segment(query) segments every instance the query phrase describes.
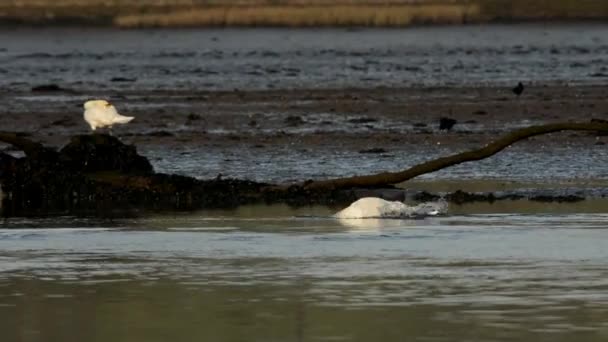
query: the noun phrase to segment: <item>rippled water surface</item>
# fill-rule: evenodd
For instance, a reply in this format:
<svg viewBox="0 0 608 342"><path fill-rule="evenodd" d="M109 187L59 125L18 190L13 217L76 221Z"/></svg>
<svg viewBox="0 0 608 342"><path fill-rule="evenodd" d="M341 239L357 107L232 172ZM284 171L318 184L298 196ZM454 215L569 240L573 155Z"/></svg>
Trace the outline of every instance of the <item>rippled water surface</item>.
<svg viewBox="0 0 608 342"><path fill-rule="evenodd" d="M62 218L44 219L6 219L0 230L0 323L5 341L179 341L220 340L225 341L428 340L439 341L476 340L605 341L608 336L608 218L607 214L464 214L456 206L450 216L417 220L356 220L338 221L327 217L334 211L326 208L245 207L232 212L207 212L112 220Z"/></svg>
<svg viewBox="0 0 608 342"><path fill-rule="evenodd" d="M161 172L181 174L205 179L214 177L219 174L230 177L252 179L260 181L282 182L306 179L318 179L344 177L345 170L361 175L376 173L379 168L388 171L398 171L432 159L457 153L462 151L439 146L433 148L425 147L417 148L409 153L391 151L380 155L338 151L298 150L289 145L276 147L267 153L245 154L234 148L219 150L203 150L195 148L179 148L169 151L161 147L141 149L143 154L151 158L155 169ZM608 150L603 145L591 146L583 149L566 146L548 149L541 146L533 150L515 145L507 150L487 159L473 163L466 163L424 175L418 178L427 180L450 179L470 180L475 179L486 179L530 181L542 181L560 179L608 179L608 174L604 161L608 160Z"/></svg>
<svg viewBox="0 0 608 342"><path fill-rule="evenodd" d="M242 89L393 86L420 84L428 85L473 84L511 84L515 81L594 83L604 82L608 77L608 26L598 24L554 25L507 25L448 27L426 27L403 29L370 29L356 30L334 29L268 29L144 30L130 31L111 29L0 29L0 87L29 89L32 84L55 82L78 90L121 89Z"/></svg>
<svg viewBox="0 0 608 342"><path fill-rule="evenodd" d="M0 223L0 341L512 341L608 341L608 216L603 183L588 190L596 197L574 204L519 203L517 208L504 208L505 202L472 209L454 207L446 217L411 220L335 220L329 216L340 208L243 207L233 211L210 211L110 219L64 217L3 219ZM12 98L14 112L20 111L19 103L81 101L90 93L125 90L153 96L155 90L265 89L432 85L511 85L515 82L595 84L608 80L608 25L581 24L577 25L507 25L364 30L318 29L193 30L33 29L0 28L0 89L29 90L33 85L53 83L82 93ZM264 153L248 153L247 146L234 142L227 147L143 146L139 150L151 159L158 171L208 178L218 175L277 182L299 179L337 177L352 169L359 173L402 169L433 157L459 152L443 145L407 153L393 149L379 156L348 152L280 147ZM512 148L473 166L466 164L425 176L423 181L497 179L550 182L577 179L606 180L605 144L576 149L564 147ZM322 134L343 126L355 133L370 134L370 128L349 126L347 120L323 129ZM413 132L413 123L391 124L372 128ZM288 133L301 134L310 126L286 128ZM32 104L35 114L56 108ZM270 113L262 119L282 122L283 116ZM327 120L326 114L310 115L311 122ZM210 130L209 134L240 134L235 131ZM473 133L489 127L461 126ZM490 127L497 134L514 127ZM18 130L7 120L4 129Z"/></svg>

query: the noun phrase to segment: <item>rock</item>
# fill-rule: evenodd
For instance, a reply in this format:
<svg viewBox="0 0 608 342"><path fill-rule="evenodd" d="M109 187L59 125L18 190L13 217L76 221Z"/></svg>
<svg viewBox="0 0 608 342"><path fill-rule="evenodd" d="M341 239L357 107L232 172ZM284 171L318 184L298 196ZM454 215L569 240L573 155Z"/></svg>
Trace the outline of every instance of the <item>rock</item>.
<svg viewBox="0 0 608 342"><path fill-rule="evenodd" d="M160 137L169 137L174 136L174 134L170 132L162 130L160 131L155 131L144 134L147 136Z"/></svg>
<svg viewBox="0 0 608 342"><path fill-rule="evenodd" d="M416 193L413 197L413 201L414 200L418 202L425 202L436 201L442 198L438 195L430 193L426 191Z"/></svg>
<svg viewBox="0 0 608 342"><path fill-rule="evenodd" d="M354 118L347 120L349 123L360 124L368 123L377 122L378 120L374 118L364 117L360 117L362 118Z"/></svg>
<svg viewBox="0 0 608 342"><path fill-rule="evenodd" d="M116 77L114 77L109 80L112 82L134 82L138 79L134 78Z"/></svg>
<svg viewBox="0 0 608 342"><path fill-rule="evenodd" d="M326 201L331 202L333 194L315 194L311 197L311 192L287 193L283 191L263 191L268 184L250 181L220 178L209 180L198 180L191 177L154 173L150 161L138 154L134 146L126 145L113 136L95 134L74 136L68 145L58 151L27 139L18 137L16 133L2 133L0 140L24 151L26 156L21 159L0 152L0 183L5 194L2 205L2 215L9 216L62 214L110 216L130 214L132 210L192 210L204 208L229 208L248 203L260 203L285 202L302 203Z"/></svg>
<svg viewBox="0 0 608 342"><path fill-rule="evenodd" d="M450 194L446 195L446 198L451 202L457 204L461 204L473 202L485 202L492 203L496 200L496 196L492 193L485 194L481 193L475 193L465 192L461 190L458 190Z"/></svg>
<svg viewBox="0 0 608 342"><path fill-rule="evenodd" d="M12 173L16 167L17 165L17 158L14 157L5 153L0 152L0 179L2 179L8 174Z"/></svg>
<svg viewBox="0 0 608 342"><path fill-rule="evenodd" d="M298 126L303 124L306 122L299 116L289 116L283 121L289 126Z"/></svg>
<svg viewBox="0 0 608 342"><path fill-rule="evenodd" d="M359 153L364 154L384 153L388 152L385 149L381 148L372 148L368 149L359 151Z"/></svg>
<svg viewBox="0 0 608 342"><path fill-rule="evenodd" d="M561 195L557 196L537 195L539 196L534 196L530 198L531 201L544 202L549 202L547 203L556 202L560 203L567 202L571 203L576 202L583 201L585 198L581 196L573 195Z"/></svg>
<svg viewBox="0 0 608 342"><path fill-rule="evenodd" d="M110 170L128 174L150 174L154 172L151 164L146 158L138 154L135 147L131 145L126 145L115 137L103 134L91 134L87 135L79 135L72 137L71 142L60 151L61 158L71 170L89 173L91 172L106 171Z"/></svg>
<svg viewBox="0 0 608 342"><path fill-rule="evenodd" d="M65 91L66 89L60 87L59 85L55 84L46 84L44 85L40 85L32 87L31 90L33 92L52 92Z"/></svg>
<svg viewBox="0 0 608 342"><path fill-rule="evenodd" d="M69 117L64 117L62 118L54 121L49 125L54 126L60 126L69 127L76 126L76 123Z"/></svg>
<svg viewBox="0 0 608 342"><path fill-rule="evenodd" d="M608 120L601 119L595 118L594 118L590 120L592 121L590 122L595 123L608 123ZM595 135L598 136L608 136L608 133L602 132L596 132Z"/></svg>
<svg viewBox="0 0 608 342"><path fill-rule="evenodd" d="M187 118L190 121L194 121L201 120L202 118L201 116L197 114L192 113L188 115Z"/></svg>

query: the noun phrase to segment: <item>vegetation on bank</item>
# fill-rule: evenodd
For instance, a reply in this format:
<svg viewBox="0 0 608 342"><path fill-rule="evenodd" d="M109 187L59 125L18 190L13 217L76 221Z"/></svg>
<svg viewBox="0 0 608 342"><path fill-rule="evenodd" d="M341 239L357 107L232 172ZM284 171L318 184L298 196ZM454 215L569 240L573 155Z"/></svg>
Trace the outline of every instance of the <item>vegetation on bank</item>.
<svg viewBox="0 0 608 342"><path fill-rule="evenodd" d="M453 24L501 21L556 20L597 20L608 19L608 1L588 0L387 0L381 1L361 0L141 0L136 2L127 0L8 0L0 3L0 21L7 23L44 24L82 24L115 25L121 27L134 27L227 26L376 26L390 27L418 24Z"/></svg>
<svg viewBox="0 0 608 342"><path fill-rule="evenodd" d="M473 5L443 4L413 5L345 5L317 6L240 6L228 7L222 6L199 9L174 11L166 14L152 13L124 15L117 16L114 21L115 25L122 27L151 27L200 26L275 26L298 27L333 26L359 26L382 27L408 26L414 24L457 24L466 22L466 18L478 15L478 8Z"/></svg>

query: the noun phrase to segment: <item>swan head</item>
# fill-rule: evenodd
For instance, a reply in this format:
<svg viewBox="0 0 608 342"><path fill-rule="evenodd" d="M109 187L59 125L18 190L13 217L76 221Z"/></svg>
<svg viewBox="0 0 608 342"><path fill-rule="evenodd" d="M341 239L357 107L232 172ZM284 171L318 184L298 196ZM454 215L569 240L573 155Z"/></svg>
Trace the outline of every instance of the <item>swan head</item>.
<svg viewBox="0 0 608 342"><path fill-rule="evenodd" d="M108 101L104 100L89 100L84 103L84 109L99 108L111 107L112 106Z"/></svg>

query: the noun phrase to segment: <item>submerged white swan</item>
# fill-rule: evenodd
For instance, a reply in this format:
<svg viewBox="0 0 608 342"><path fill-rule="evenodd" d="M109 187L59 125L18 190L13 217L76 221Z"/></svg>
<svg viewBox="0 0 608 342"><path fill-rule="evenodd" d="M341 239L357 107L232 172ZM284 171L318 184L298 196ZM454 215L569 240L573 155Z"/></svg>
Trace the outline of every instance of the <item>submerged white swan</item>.
<svg viewBox="0 0 608 342"><path fill-rule="evenodd" d="M84 119L90 126L94 132L97 128L107 127L111 129L114 124L124 124L129 122L135 118L133 117L124 116L119 114L114 106L105 100L91 100L84 103Z"/></svg>
<svg viewBox="0 0 608 342"><path fill-rule="evenodd" d="M432 216L447 214L448 204L443 198L436 202L426 202L413 206L409 206L399 201L389 201L375 197L365 197L354 202L348 207L335 214L334 217L341 219L379 218L404 218Z"/></svg>

